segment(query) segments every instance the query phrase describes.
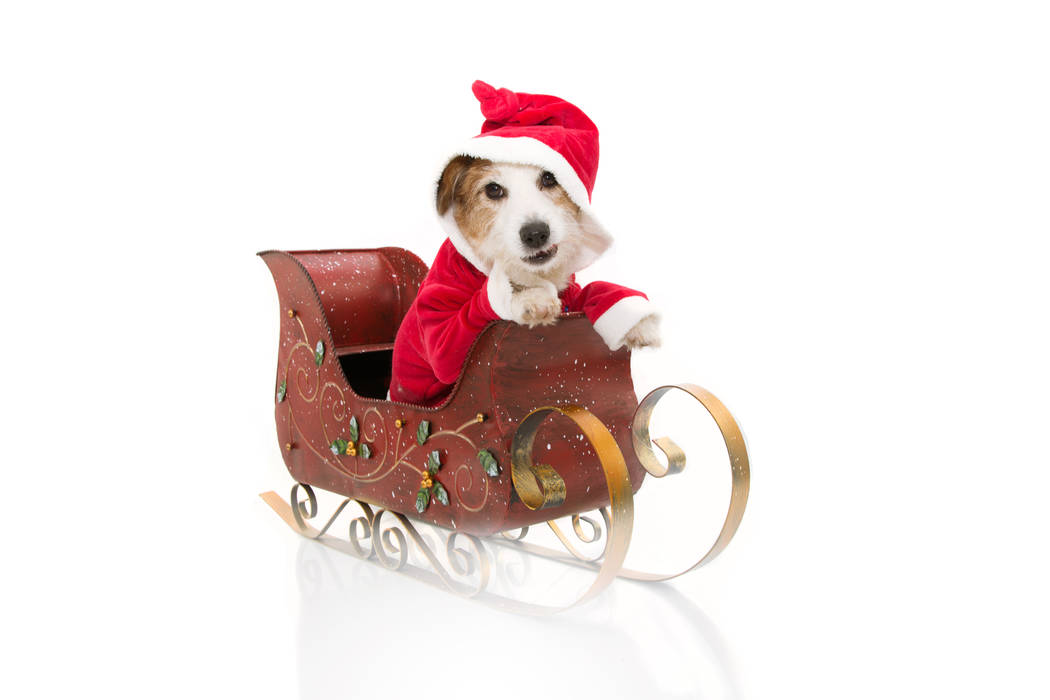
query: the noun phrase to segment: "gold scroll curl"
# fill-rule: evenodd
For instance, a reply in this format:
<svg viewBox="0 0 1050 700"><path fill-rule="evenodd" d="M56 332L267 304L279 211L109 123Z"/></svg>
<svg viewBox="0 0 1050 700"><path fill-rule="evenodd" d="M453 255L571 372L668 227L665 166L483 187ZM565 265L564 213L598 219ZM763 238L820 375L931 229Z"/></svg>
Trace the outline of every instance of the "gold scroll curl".
<svg viewBox="0 0 1050 700"><path fill-rule="evenodd" d="M511 456L512 481L516 492L526 506L534 510L556 506L565 501L565 483L555 470L549 466L532 464L533 441L540 426L551 414L559 414L572 420L580 429L597 455L605 477L610 500L610 510L607 525L608 534L598 575L590 587L576 603L580 603L592 598L607 586L620 572L630 544L634 519L633 491L623 455L608 428L595 415L575 404L537 408L522 419L512 439ZM587 520L593 540L600 538L600 530L595 521ZM573 518L573 527L577 534L583 535L584 531L578 518Z"/></svg>
<svg viewBox="0 0 1050 700"><path fill-rule="evenodd" d="M685 453L668 437L650 440L649 422L656 405L665 394L676 389L687 393L704 406L718 426L728 452L732 479L731 495L726 518L715 542L705 554L692 566L676 574L655 574L624 569L621 576L638 580L654 581L665 580L687 573L707 564L726 548L736 532L743 517L749 493L750 473L748 455L743 435L733 416L717 397L697 385L684 384L659 386L643 398L635 412L632 422L632 444L637 458L648 473L657 478L681 472L686 466ZM667 455L668 466L664 467L658 461L652 448L653 443Z"/></svg>
<svg viewBox="0 0 1050 700"><path fill-rule="evenodd" d="M406 573L415 578L443 586L457 595L472 597L481 594L488 585L491 575L490 557L480 538L465 533L434 528L445 537L444 549L449 566L445 567L431 546L406 516L386 509L374 509L369 503L346 497L319 530L308 522L318 516L318 500L311 485L297 483L292 487L290 505L273 491L260 494L263 500L291 527L307 538L364 560L374 560L385 568ZM330 536L333 524L354 506L363 514L349 521L346 538ZM418 567L409 562L412 552L422 556L428 566Z"/></svg>
<svg viewBox="0 0 1050 700"><path fill-rule="evenodd" d="M400 570L408 568L410 548L423 556L430 568L424 578L436 578L449 590L461 596L472 597L482 593L488 585L490 574L490 564L488 555L478 537L454 531L446 534L445 549L452 575L444 566L409 518L398 512L381 509L376 512L373 524L373 550L379 563L387 569ZM384 528L380 522L386 514L394 520L389 526ZM476 577L476 581L457 580L452 574L461 577ZM457 542L462 539L468 543L469 548L457 547Z"/></svg>

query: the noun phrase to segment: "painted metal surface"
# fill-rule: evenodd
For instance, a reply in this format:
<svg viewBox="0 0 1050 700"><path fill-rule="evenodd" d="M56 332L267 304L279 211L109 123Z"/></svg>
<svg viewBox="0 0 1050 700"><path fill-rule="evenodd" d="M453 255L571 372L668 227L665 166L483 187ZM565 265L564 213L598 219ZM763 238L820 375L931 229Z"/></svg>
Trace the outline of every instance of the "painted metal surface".
<svg viewBox="0 0 1050 700"><path fill-rule="evenodd" d="M294 480L470 534L485 535L598 508L610 503L605 476L594 450L573 420L555 416L537 427L531 456L536 465L546 465L563 482L564 496L535 511L520 500L511 477L511 441L520 421L537 407L577 405L587 410L606 426L623 455L633 491L639 489L645 472L632 449L631 421L637 402L630 373L630 354L628 350L609 351L583 314L564 315L555 326L530 329L508 322L493 322L482 331L472 348L455 387L443 405L429 408L379 399L377 388L389 385L388 358L399 325L427 271L424 262L399 247L368 250L261 252L276 282L281 314L277 375L274 390L277 433L286 464ZM422 484L429 483L426 507L416 510ZM431 494L435 482L447 493L447 505ZM486 469L482 452L490 453L499 467Z"/></svg>

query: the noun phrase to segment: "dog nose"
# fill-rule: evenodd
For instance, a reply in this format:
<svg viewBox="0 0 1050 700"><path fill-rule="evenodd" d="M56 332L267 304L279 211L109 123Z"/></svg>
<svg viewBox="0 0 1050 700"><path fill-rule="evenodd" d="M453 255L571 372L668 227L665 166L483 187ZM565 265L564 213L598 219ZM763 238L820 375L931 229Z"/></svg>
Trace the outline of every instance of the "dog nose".
<svg viewBox="0 0 1050 700"><path fill-rule="evenodd" d="M547 222L537 221L525 223L521 228L519 232L521 240L526 247L533 248L541 248L548 242L550 235L550 230Z"/></svg>

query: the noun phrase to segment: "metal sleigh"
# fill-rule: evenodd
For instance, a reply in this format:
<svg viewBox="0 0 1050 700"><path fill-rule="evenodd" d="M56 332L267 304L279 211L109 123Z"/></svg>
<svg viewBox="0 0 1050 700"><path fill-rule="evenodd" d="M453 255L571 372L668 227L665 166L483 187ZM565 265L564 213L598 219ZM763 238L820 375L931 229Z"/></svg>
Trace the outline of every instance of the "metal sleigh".
<svg viewBox="0 0 1050 700"><path fill-rule="evenodd" d="M744 439L732 416L716 396L689 383L658 387L636 404L628 350L609 351L582 313L565 315L553 326L530 329L508 322L493 322L477 337L450 397L436 408L387 401L394 338L428 268L417 256L400 248L260 253L276 282L281 312L277 376L274 389L277 434L286 466L295 481L289 503L272 491L260 496L298 533L390 569L412 574L462 595L488 599L489 547L512 546L594 570L594 580L575 603L592 598L618 576L645 581L665 580L707 564L729 544L744 514L749 486L749 465ZM662 480L683 470L685 453L670 438L649 439L649 421L657 402L670 390L684 391L705 407L718 426L728 451L733 484L727 516L714 544L689 568L674 575L655 574L623 568L634 522L634 497L646 475ZM317 488L345 497L323 524L310 524L318 515ZM548 525L565 551L529 544L529 527ZM436 526L442 546L421 535L413 519ZM599 556L583 556L576 545L604 538ZM666 467L655 458L653 443L666 455ZM570 517L571 535L554 521ZM525 606L530 611L547 612L544 606ZM337 526L347 537L333 536Z"/></svg>

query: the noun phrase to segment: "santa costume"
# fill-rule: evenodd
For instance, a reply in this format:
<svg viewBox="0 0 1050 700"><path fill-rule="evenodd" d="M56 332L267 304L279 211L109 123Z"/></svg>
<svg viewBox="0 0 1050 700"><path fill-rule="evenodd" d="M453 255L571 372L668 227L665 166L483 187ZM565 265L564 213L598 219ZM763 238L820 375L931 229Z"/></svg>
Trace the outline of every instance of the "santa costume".
<svg viewBox="0 0 1050 700"><path fill-rule="evenodd" d="M472 343L485 326L504 317L493 308L502 308L499 291L490 290L487 266L475 255L450 214L440 218L448 239L443 243L399 329L394 348L390 399L428 406L438 405L448 396L458 377ZM460 154L489 160L538 166L552 173L575 204L598 226L588 207L598 168L598 128L577 106L556 97L498 90L478 80L472 86L485 118L480 134L448 157L443 166ZM622 346L627 333L641 320L657 312L642 292L599 280L582 287L572 279L559 293L564 312L583 311L610 349ZM601 253L579 263L580 270Z"/></svg>

